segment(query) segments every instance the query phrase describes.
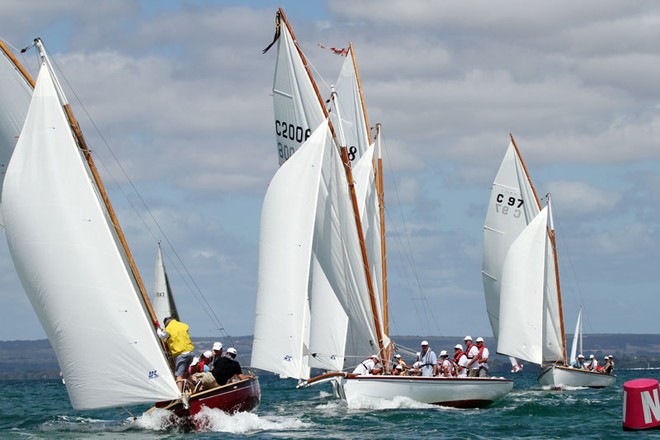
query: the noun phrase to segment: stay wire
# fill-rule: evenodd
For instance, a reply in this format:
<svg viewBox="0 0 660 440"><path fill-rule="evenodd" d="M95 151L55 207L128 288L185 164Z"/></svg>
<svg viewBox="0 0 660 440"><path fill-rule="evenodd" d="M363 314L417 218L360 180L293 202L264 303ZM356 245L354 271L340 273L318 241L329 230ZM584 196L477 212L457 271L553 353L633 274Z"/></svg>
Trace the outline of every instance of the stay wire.
<svg viewBox="0 0 660 440"><path fill-rule="evenodd" d="M69 82L63 71L55 61L51 58L51 62L55 66L66 84L80 106L104 145L124 177L148 214L159 232L172 251L180 265L181 269L175 263L175 267L181 279L193 295L211 321L224 336L233 340L227 331L206 297L181 258L165 232L144 199L118 159L103 134ZM99 160L107 175L111 178L115 185L122 195L128 202L130 206L154 240L158 241L157 236L133 203L131 199L102 160ZM183 270L185 276L179 271ZM91 149L90 153L95 153ZM95 156L100 159L98 155Z"/></svg>

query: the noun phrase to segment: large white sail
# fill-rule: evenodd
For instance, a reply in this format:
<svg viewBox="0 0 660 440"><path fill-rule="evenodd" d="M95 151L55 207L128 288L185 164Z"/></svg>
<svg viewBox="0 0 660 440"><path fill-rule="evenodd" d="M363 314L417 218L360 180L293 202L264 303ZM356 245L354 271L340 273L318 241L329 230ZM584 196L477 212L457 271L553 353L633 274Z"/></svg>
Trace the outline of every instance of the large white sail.
<svg viewBox="0 0 660 440"><path fill-rule="evenodd" d="M74 409L89 409L118 406L178 398L179 392L167 361L139 294L135 279L126 264L126 257L119 248L115 232L108 219L97 188L90 177L89 169L76 144L56 89L56 80L47 63L43 62L25 123L8 168L3 190L5 229L13 261L26 292L55 350Z"/></svg>
<svg viewBox="0 0 660 440"><path fill-rule="evenodd" d="M309 379L309 330L310 308L308 295L312 247L314 237L315 217L322 168L327 149L333 148L327 122L323 122L299 151L278 170L270 184L264 200L261 217L258 286L254 338L251 365L287 377ZM291 191L292 186L298 190Z"/></svg>
<svg viewBox="0 0 660 440"><path fill-rule="evenodd" d="M154 291L152 303L153 308L161 328L164 328L164 318L169 317L179 320L178 313L170 285L163 259L161 248L159 243L157 253L154 280Z"/></svg>
<svg viewBox="0 0 660 440"><path fill-rule="evenodd" d="M306 68L306 64L292 36L282 10L278 14L279 37L277 47L277 57L273 87L273 95L275 127L278 155L280 165L290 158L310 136L325 118L325 112L311 78Z"/></svg>
<svg viewBox="0 0 660 440"><path fill-rule="evenodd" d="M546 207L536 216L511 245L503 264L501 285L499 338L497 348L498 353L516 357L541 365L545 362L552 362L563 359L563 344L556 286L556 273L551 242L548 233L550 208Z"/></svg>
<svg viewBox="0 0 660 440"><path fill-rule="evenodd" d="M0 41L0 95L2 99L2 105L0 105L0 188L3 181L8 164L25 120L32 95L32 86L29 81L12 59L13 55L4 44Z"/></svg>

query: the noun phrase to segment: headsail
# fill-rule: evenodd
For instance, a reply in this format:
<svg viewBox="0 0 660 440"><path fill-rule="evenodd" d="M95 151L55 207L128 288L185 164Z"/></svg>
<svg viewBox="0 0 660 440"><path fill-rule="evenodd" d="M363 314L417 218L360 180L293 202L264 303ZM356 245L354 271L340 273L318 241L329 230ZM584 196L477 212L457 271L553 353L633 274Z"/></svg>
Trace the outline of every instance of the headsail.
<svg viewBox="0 0 660 440"><path fill-rule="evenodd" d="M536 216L511 245L503 264L501 283L499 334L497 349L498 353L521 358L540 365L546 362L553 362L564 359L564 341L559 308L553 245L548 233L551 223L550 207L546 207Z"/></svg>
<svg viewBox="0 0 660 440"><path fill-rule="evenodd" d="M154 292L152 304L160 326L164 329L164 319L169 316L179 321L179 317L175 302L170 285L163 259L161 247L159 242L157 252L154 281Z"/></svg>
<svg viewBox="0 0 660 440"><path fill-rule="evenodd" d="M278 170L270 184L263 203L260 233L258 286L255 326L251 365L283 376L304 379L309 378L309 333L310 305L308 296L312 247L314 235L315 216L323 163L328 150L334 148L326 121L315 131L299 151ZM299 189L291 193L291 185Z"/></svg>
<svg viewBox="0 0 660 440"><path fill-rule="evenodd" d="M13 261L26 292L48 336L57 356L74 409L90 409L174 399L179 396L179 392L132 273L114 228L110 222L89 168L78 147L63 106L65 102L55 75L43 53L43 61L26 120L8 169L3 190L5 229Z"/></svg>

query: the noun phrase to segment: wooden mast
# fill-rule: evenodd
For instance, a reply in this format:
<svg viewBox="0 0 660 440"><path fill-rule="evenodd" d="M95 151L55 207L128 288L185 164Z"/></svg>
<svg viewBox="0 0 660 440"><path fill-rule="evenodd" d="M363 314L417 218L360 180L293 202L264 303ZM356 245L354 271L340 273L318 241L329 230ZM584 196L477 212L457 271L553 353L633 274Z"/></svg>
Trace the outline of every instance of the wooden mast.
<svg viewBox="0 0 660 440"><path fill-rule="evenodd" d="M377 169L377 183L376 188L378 193L378 197L380 220L381 250L382 280L383 291L384 327L386 334L389 335L389 309L388 296L387 279L386 248L385 219L385 207L384 190L383 177L382 154L382 147L380 138L381 128L381 123L376 123L376 137L378 150Z"/></svg>
<svg viewBox="0 0 660 440"><path fill-rule="evenodd" d="M555 271L555 277L557 288L557 295L561 330L563 358L564 364L567 364L567 352L565 334L562 299L560 282L558 260L554 225L551 206L550 195L551 194L547 193L549 213L549 218L551 223L548 229L548 233L552 248Z"/></svg>
<svg viewBox="0 0 660 440"><path fill-rule="evenodd" d="M365 121L366 129L370 130L368 115L366 110L366 106L363 94L361 82L355 55L353 47L351 42L349 42L349 52L351 56L353 64L360 98L360 102L363 115ZM368 131L366 134L367 139L370 139L370 134Z"/></svg>
<svg viewBox="0 0 660 440"><path fill-rule="evenodd" d="M0 49L10 60L18 70L24 78L30 85L33 89L35 85L35 82L30 75L5 44L1 39L0 41Z"/></svg>
<svg viewBox="0 0 660 440"><path fill-rule="evenodd" d="M381 124L378 122L376 138L378 145L378 157L377 161L374 165L374 171L376 175L376 188L378 197L380 220L381 250L381 264L383 293L383 327L386 335L389 335L389 315L387 285L386 252L385 232L384 209L384 192L382 172L382 159L380 137L380 130ZM349 49L354 69L360 99L360 103L365 123L366 129L369 130L369 121L357 63L352 42L349 42ZM366 139L371 139L370 133L366 132Z"/></svg>
<svg viewBox="0 0 660 440"><path fill-rule="evenodd" d="M105 206L111 222L120 242L128 261L133 276L135 280L148 313L154 325L158 327L158 321L142 280L116 215L94 162L79 125L60 87L56 82L57 89L61 99L63 108L66 114L73 133L77 141L78 145L86 160ZM52 73L52 67L43 47L42 43L40 39L34 39L39 51L42 58L46 63L48 68Z"/></svg>
<svg viewBox="0 0 660 440"><path fill-rule="evenodd" d="M538 208L541 209L541 205L535 188L531 178L529 174L525 163L515 141L514 137L510 133L510 139L515 150L517 156L520 161L526 176L534 195L536 202Z"/></svg>

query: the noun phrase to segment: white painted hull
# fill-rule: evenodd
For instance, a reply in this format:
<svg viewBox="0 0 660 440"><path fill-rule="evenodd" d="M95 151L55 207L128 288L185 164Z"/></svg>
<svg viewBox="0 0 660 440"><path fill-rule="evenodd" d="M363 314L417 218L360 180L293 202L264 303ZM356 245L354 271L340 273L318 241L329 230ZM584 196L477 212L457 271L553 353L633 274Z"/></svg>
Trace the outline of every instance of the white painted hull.
<svg viewBox="0 0 660 440"><path fill-rule="evenodd" d="M616 376L614 375L594 372L562 366L546 366L538 376L538 380L541 385L550 386L554 388L575 387L603 388L612 386L616 381Z"/></svg>
<svg viewBox="0 0 660 440"><path fill-rule="evenodd" d="M391 400L397 397L406 397L422 403L464 408L484 407L502 398L512 390L514 381L502 378L435 378L412 376L377 376L361 376L340 378L339 395L346 400L349 407L366 399L382 399Z"/></svg>

